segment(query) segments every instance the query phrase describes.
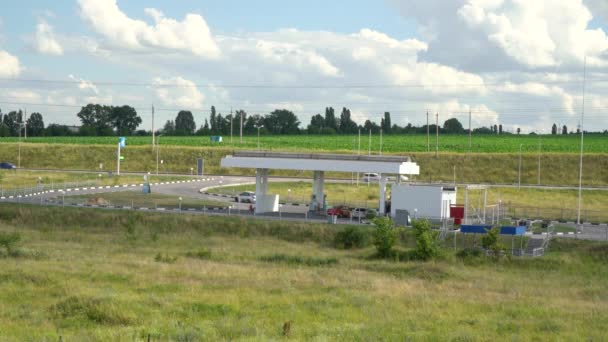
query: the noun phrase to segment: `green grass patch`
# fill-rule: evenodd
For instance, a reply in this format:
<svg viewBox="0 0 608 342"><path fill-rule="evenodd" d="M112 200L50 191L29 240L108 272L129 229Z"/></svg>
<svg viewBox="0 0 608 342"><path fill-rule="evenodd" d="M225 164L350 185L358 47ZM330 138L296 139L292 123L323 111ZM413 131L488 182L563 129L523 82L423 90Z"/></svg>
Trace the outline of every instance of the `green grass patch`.
<svg viewBox="0 0 608 342"><path fill-rule="evenodd" d="M264 262L273 263L281 263L291 265L317 266L324 266L333 265L338 263L338 258L320 258L297 256L293 255L277 254L272 254L274 255L262 256L259 259Z"/></svg>
<svg viewBox="0 0 608 342"><path fill-rule="evenodd" d="M67 203L104 204L118 206L129 206L152 208L160 207L167 208L179 208L180 204L179 196L152 192L153 193L146 194L140 191L123 191L121 192L111 192L105 193L70 196L65 199ZM202 209L206 207L218 207L223 208L229 205L225 202L215 201L182 196L181 207L183 209L193 208L198 209Z"/></svg>

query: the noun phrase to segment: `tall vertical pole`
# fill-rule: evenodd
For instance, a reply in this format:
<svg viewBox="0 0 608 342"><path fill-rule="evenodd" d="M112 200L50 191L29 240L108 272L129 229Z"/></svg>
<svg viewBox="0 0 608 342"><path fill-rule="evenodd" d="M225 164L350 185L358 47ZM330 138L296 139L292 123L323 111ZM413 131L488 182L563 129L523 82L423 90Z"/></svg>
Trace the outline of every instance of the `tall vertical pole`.
<svg viewBox="0 0 608 342"><path fill-rule="evenodd" d="M160 134L157 140L156 149L156 174L158 177L159 171L159 158L160 140Z"/></svg>
<svg viewBox="0 0 608 342"><path fill-rule="evenodd" d="M117 145L117 175L120 175L120 141Z"/></svg>
<svg viewBox="0 0 608 342"><path fill-rule="evenodd" d="M233 118L232 109L231 107L230 116L230 142L232 145L233 141Z"/></svg>
<svg viewBox="0 0 608 342"><path fill-rule="evenodd" d="M361 153L361 130L359 127L358 134L358 155L362 154Z"/></svg>
<svg viewBox="0 0 608 342"><path fill-rule="evenodd" d="M436 114L436 159L438 156L438 144L439 134L438 117L438 111Z"/></svg>
<svg viewBox="0 0 608 342"><path fill-rule="evenodd" d="M429 120L429 116L428 109L426 115L427 136L427 152L430 152L430 133Z"/></svg>
<svg viewBox="0 0 608 342"><path fill-rule="evenodd" d="M518 176L518 190L520 189L521 185L521 177L522 159L522 144L520 144L519 153L519 159Z"/></svg>
<svg viewBox="0 0 608 342"><path fill-rule="evenodd" d="M469 151L471 151L472 147L472 134L471 117L471 108L469 111Z"/></svg>
<svg viewBox="0 0 608 342"><path fill-rule="evenodd" d="M538 159L538 185L542 184L541 183L541 153L542 145L541 134L539 134L539 140Z"/></svg>
<svg viewBox="0 0 608 342"><path fill-rule="evenodd" d="M371 127L369 130L368 150L368 155L371 155Z"/></svg>
<svg viewBox="0 0 608 342"><path fill-rule="evenodd" d="M579 180L578 199L577 222L577 226L581 224L580 218L581 216L582 194L582 183L583 161L583 154L584 132L584 121L585 103L586 81L586 56L584 62L584 67L583 90L582 104L581 119L581 127L580 131L581 135L580 150L579 173Z"/></svg>
<svg viewBox="0 0 608 342"><path fill-rule="evenodd" d="M257 141L258 139L257 143L258 151L260 150L260 127L262 126L259 126L257 127L258 131L258 137Z"/></svg>
<svg viewBox="0 0 608 342"><path fill-rule="evenodd" d="M242 145L243 141L243 116L244 112L242 109L240 112L240 142Z"/></svg>
<svg viewBox="0 0 608 342"><path fill-rule="evenodd" d="M384 130L380 129L380 150L379 148L380 155L382 155L383 135L383 131Z"/></svg>
<svg viewBox="0 0 608 342"><path fill-rule="evenodd" d="M22 122L19 123L18 136L19 136L18 143L18 168L20 168L21 150L21 132ZM20 116L20 122L21 120L21 114Z"/></svg>
<svg viewBox="0 0 608 342"><path fill-rule="evenodd" d="M22 119L24 126L24 140L27 140L27 109L24 109L24 117Z"/></svg>
<svg viewBox="0 0 608 342"><path fill-rule="evenodd" d="M155 129L154 125L155 113L154 105L152 105L151 110L152 108L152 113L151 111L152 117L151 129L152 131L152 148L154 151L155 145Z"/></svg>

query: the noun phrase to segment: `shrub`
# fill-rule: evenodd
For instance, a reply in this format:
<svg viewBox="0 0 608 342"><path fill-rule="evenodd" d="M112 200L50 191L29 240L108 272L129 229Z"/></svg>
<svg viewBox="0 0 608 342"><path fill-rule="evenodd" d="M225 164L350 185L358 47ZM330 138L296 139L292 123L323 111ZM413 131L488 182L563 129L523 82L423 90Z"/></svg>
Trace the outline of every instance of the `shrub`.
<svg viewBox="0 0 608 342"><path fill-rule="evenodd" d="M487 231L486 234L481 238L482 247L487 250L491 251L495 259L499 258L502 253L506 248L499 242L499 231L498 227L495 227Z"/></svg>
<svg viewBox="0 0 608 342"><path fill-rule="evenodd" d="M466 248L457 252L456 255L459 258L464 259L468 259L480 257L482 253L480 249L476 248Z"/></svg>
<svg viewBox="0 0 608 342"><path fill-rule="evenodd" d="M260 260L266 262L279 263L283 263L293 265L318 266L325 266L334 264L338 263L338 259L334 258L318 258L298 256L291 256L283 254L272 254L274 255L264 256L260 257Z"/></svg>
<svg viewBox="0 0 608 342"><path fill-rule="evenodd" d="M18 232L10 233L0 232L0 246L4 247L5 248L8 255L10 255L13 253L15 245L21 240L21 236Z"/></svg>
<svg viewBox="0 0 608 342"><path fill-rule="evenodd" d="M177 257L172 257L167 254L157 253L154 259L156 262L169 263L174 263L177 261Z"/></svg>
<svg viewBox="0 0 608 342"><path fill-rule="evenodd" d="M374 238L374 244L376 248L378 257L387 258L391 256L392 249L396 241L398 234L391 219L387 217L381 217L374 220L376 227L373 234Z"/></svg>
<svg viewBox="0 0 608 342"><path fill-rule="evenodd" d="M420 260L428 260L437 257L439 253L439 249L438 244L436 238L437 233L431 230L431 225L429 221L425 219L420 220L415 220L413 223L413 227L416 240L416 248L414 252L415 257Z"/></svg>
<svg viewBox="0 0 608 342"><path fill-rule="evenodd" d="M366 247L369 243L369 231L361 227L348 227L336 233L334 240L334 245L338 248L342 248L346 249Z"/></svg>
<svg viewBox="0 0 608 342"><path fill-rule="evenodd" d="M201 259L203 260L210 259L211 257L211 251L208 249L202 249L195 252L188 252L186 253L186 257L193 258Z"/></svg>

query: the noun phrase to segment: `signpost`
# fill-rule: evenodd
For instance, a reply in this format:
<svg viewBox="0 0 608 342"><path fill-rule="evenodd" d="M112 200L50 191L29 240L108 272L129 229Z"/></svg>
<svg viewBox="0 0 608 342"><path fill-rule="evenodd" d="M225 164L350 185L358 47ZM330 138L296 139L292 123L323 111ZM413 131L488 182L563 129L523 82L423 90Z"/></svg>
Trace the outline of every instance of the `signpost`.
<svg viewBox="0 0 608 342"><path fill-rule="evenodd" d="M121 155L121 149L126 147L126 138L124 137L120 137L119 139L117 151L117 175L120 175L120 164L121 160L124 160L124 156Z"/></svg>

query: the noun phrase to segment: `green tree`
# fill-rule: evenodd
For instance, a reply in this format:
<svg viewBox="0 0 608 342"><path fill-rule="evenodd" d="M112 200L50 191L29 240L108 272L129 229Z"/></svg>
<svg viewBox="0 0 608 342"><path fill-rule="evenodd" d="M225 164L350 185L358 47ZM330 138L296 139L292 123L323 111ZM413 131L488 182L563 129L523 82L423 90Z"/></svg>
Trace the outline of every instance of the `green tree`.
<svg viewBox="0 0 608 342"><path fill-rule="evenodd" d="M125 105L118 107L112 107L109 118L112 126L116 129L116 132L120 135L131 135L137 128L141 124L142 120L138 115L135 108Z"/></svg>
<svg viewBox="0 0 608 342"><path fill-rule="evenodd" d="M351 119L351 113L349 109L344 107L343 108L340 116L339 125L339 133L344 134L352 134L357 133L358 128L356 123Z"/></svg>
<svg viewBox="0 0 608 342"><path fill-rule="evenodd" d="M5 115L4 114L3 122L6 127L7 127L8 131L11 136L18 136L21 124L22 116L22 111L20 110L18 111L12 111Z"/></svg>
<svg viewBox="0 0 608 342"><path fill-rule="evenodd" d="M338 123L335 116L334 108L332 107L326 107L325 112L325 123L324 127L328 127L333 129L336 132L338 132Z"/></svg>
<svg viewBox="0 0 608 342"><path fill-rule="evenodd" d="M562 130L562 135L567 135L568 133L568 129L566 125L563 125Z"/></svg>
<svg viewBox="0 0 608 342"><path fill-rule="evenodd" d="M397 230L394 227L393 221L387 217L380 217L373 220L373 222L376 227L373 234L374 244L376 248L378 256L383 258L387 258L391 256L393 247L396 241L398 234Z"/></svg>
<svg viewBox="0 0 608 342"><path fill-rule="evenodd" d="M174 135L175 133L175 124L173 120L167 120L162 130L163 134L168 135Z"/></svg>
<svg viewBox="0 0 608 342"><path fill-rule="evenodd" d="M309 134L319 134L325 126L325 119L320 114L316 114L311 117L311 119L310 123L307 128Z"/></svg>
<svg viewBox="0 0 608 342"><path fill-rule="evenodd" d="M211 134L215 134L219 133L217 131L216 114L216 110L214 106L211 106L210 117L209 119L210 127Z"/></svg>
<svg viewBox="0 0 608 342"><path fill-rule="evenodd" d="M413 227L416 240L416 248L414 252L415 257L420 260L428 260L438 256L439 252L438 244L436 238L436 232L432 231L430 222L424 218L420 220L415 220L413 223Z"/></svg>
<svg viewBox="0 0 608 342"><path fill-rule="evenodd" d="M498 227L493 227L492 229L486 230L486 234L483 235L481 240L482 246L484 249L492 251L494 259L498 259L506 248L499 242L499 236L500 232Z"/></svg>
<svg viewBox="0 0 608 342"><path fill-rule="evenodd" d="M557 125L554 123L552 126L551 133L552 135L556 135L557 133Z"/></svg>
<svg viewBox="0 0 608 342"><path fill-rule="evenodd" d="M280 135L289 134L299 134L299 125L300 123L296 115L292 112L288 110L284 109L277 109L272 112L264 117L264 125L268 131L272 134Z"/></svg>
<svg viewBox="0 0 608 342"><path fill-rule="evenodd" d="M177 115L175 121L175 133L179 135L189 135L193 134L196 128L196 124L194 120L193 115L190 111L186 111L182 110Z"/></svg>
<svg viewBox="0 0 608 342"><path fill-rule="evenodd" d="M450 118L444 122L443 128L446 134L459 134L464 133L464 129L462 124L461 124L457 118Z"/></svg>
<svg viewBox="0 0 608 342"><path fill-rule="evenodd" d="M82 125L81 133L101 135L109 135L113 134L110 124L111 124L111 117L112 107L98 104L89 104L81 108L81 109L77 115L81 121Z"/></svg>
<svg viewBox="0 0 608 342"><path fill-rule="evenodd" d="M27 125L28 135L35 136L42 136L44 133L44 125L43 118L41 114L37 112L33 112L27 120Z"/></svg>
<svg viewBox="0 0 608 342"><path fill-rule="evenodd" d="M384 115L384 117L382 121L382 129L385 134L390 134L392 129L391 119L390 114L390 112L385 112Z"/></svg>

